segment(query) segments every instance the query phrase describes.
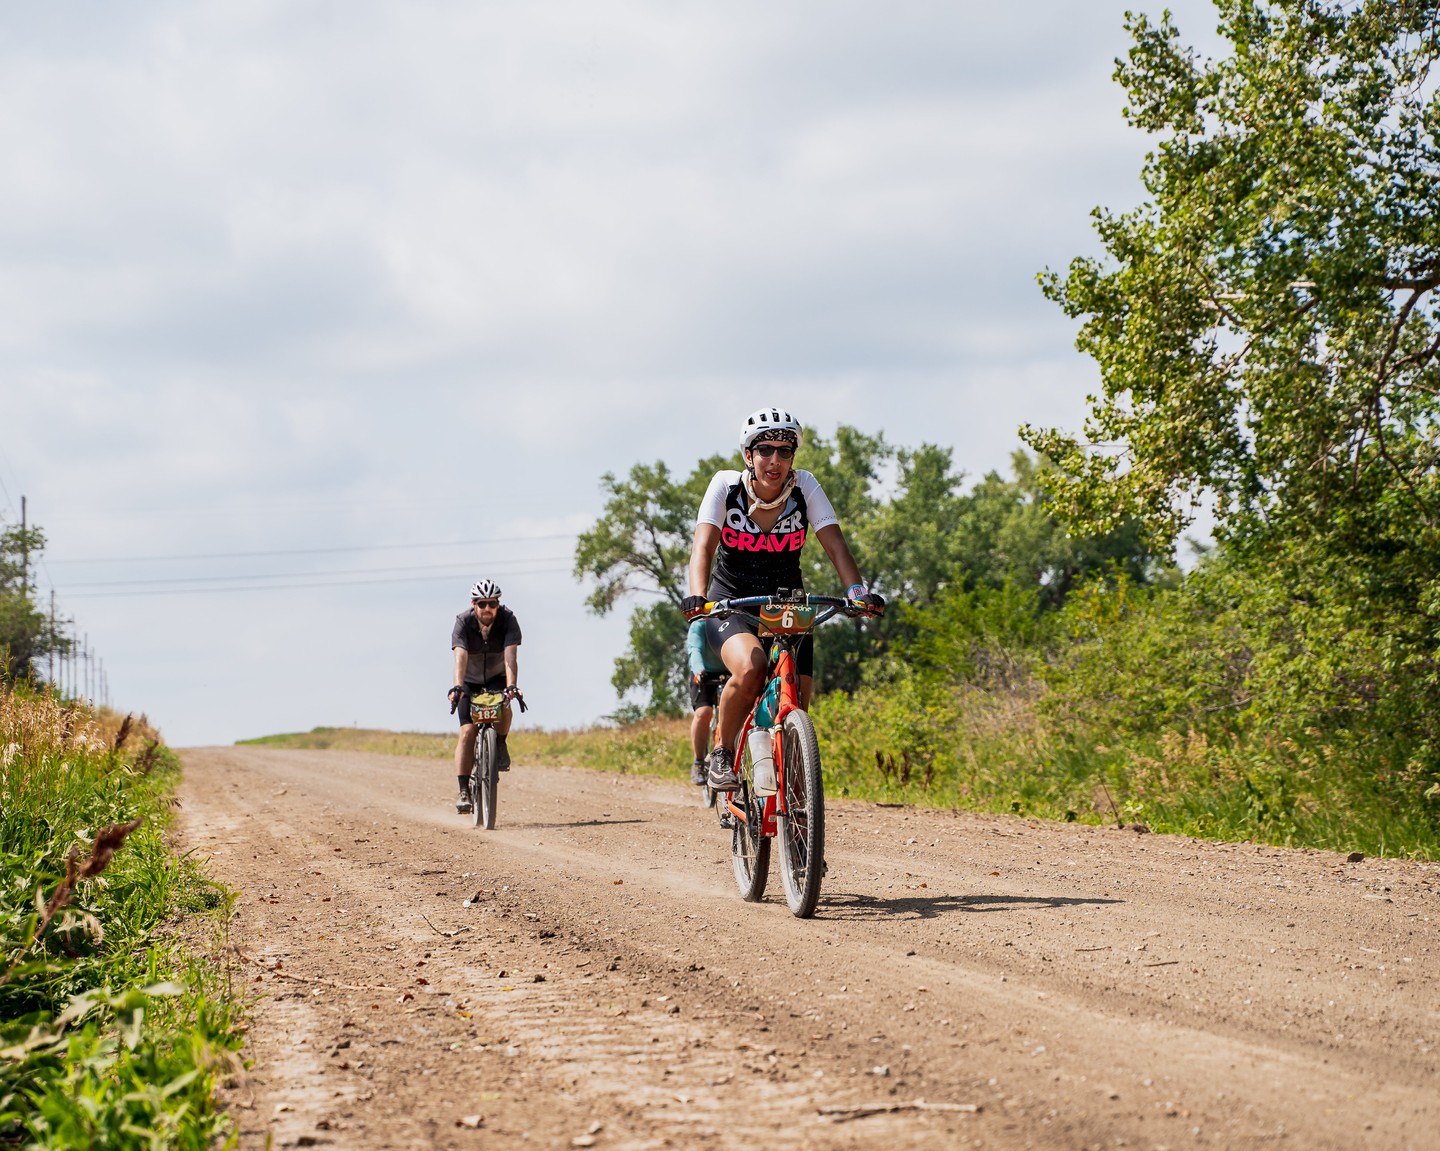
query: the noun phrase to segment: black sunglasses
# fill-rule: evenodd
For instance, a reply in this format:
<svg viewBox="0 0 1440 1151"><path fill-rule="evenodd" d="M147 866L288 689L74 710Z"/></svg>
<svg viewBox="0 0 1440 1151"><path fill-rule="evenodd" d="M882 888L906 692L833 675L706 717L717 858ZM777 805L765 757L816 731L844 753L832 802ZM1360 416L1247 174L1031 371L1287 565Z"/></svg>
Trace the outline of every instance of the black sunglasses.
<svg viewBox="0 0 1440 1151"><path fill-rule="evenodd" d="M476 606L482 608L497 608L499 604L499 599L475 599L471 601Z"/></svg>
<svg viewBox="0 0 1440 1151"><path fill-rule="evenodd" d="M777 455L782 460L792 460L795 452L794 446L770 444L753 445L752 452L764 458L768 458L773 455Z"/></svg>

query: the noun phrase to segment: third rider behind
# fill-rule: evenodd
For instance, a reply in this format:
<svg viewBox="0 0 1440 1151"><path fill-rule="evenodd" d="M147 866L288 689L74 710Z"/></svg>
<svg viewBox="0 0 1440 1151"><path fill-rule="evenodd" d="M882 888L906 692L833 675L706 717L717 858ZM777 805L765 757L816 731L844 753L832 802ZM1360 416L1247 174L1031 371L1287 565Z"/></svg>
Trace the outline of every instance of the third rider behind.
<svg viewBox="0 0 1440 1151"><path fill-rule="evenodd" d="M497 725L497 769L505 772L511 764L506 741L513 717L510 700L518 695L518 647L521 642L521 629L513 612L500 604L501 588L491 579L482 579L471 588L471 610L458 614L452 632L453 684L446 696L460 715L460 732L455 754L455 767L459 788L455 809L462 814L472 810L467 786L474 763L478 726L470 720L471 694L504 693L503 713Z"/></svg>
<svg viewBox="0 0 1440 1151"><path fill-rule="evenodd" d="M692 766L691 782L699 787L705 785L710 732L719 691L726 674L725 666L709 643L705 621L698 619L691 623L686 639L687 658L690 674L689 694L692 708L691 735L694 758Z"/></svg>

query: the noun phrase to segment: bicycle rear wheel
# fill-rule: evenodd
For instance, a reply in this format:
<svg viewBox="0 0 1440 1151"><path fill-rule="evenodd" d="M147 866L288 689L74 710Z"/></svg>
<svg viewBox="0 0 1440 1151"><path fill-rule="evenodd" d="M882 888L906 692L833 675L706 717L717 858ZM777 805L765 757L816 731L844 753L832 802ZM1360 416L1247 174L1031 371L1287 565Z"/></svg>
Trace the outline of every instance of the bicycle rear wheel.
<svg viewBox="0 0 1440 1151"><path fill-rule="evenodd" d="M816 735L809 714L798 710L787 713L783 726L784 814L778 818L781 875L789 908L795 916L803 918L813 915L818 901L824 868L824 799L820 757Z"/></svg>
<svg viewBox="0 0 1440 1151"><path fill-rule="evenodd" d="M753 764L747 747L741 742L742 753L737 762L740 786L734 793L717 793L717 800L722 804L732 796L736 807L747 814L744 821L732 815L732 867L737 887L743 899L749 902L759 902L763 897L768 879L771 847L771 840L762 836L764 800L755 798L753 787Z"/></svg>
<svg viewBox="0 0 1440 1151"><path fill-rule="evenodd" d="M473 811L474 825L490 831L495 825L497 799L498 773L496 768L497 738L494 726L482 726L477 739L475 771L473 777L477 793L473 800Z"/></svg>

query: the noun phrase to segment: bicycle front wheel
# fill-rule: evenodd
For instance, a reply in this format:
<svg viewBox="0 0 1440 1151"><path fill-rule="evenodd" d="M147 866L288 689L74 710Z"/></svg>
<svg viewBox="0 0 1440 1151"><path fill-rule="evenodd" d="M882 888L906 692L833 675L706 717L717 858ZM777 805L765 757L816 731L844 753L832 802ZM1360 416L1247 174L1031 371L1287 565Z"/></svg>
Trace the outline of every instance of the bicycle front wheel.
<svg viewBox="0 0 1440 1151"><path fill-rule="evenodd" d="M496 765L497 755L497 736L493 726L483 726L479 732L476 745L476 759L475 774L477 794L473 804L473 816L476 826L491 831L495 825L497 799L498 773Z"/></svg>
<svg viewBox="0 0 1440 1151"><path fill-rule="evenodd" d="M818 743L810 716L799 710L787 713L783 726L784 813L778 818L781 875L789 908L795 916L805 918L813 915L818 901L824 868L824 807L823 784Z"/></svg>
<svg viewBox="0 0 1440 1151"><path fill-rule="evenodd" d="M731 798L734 805L746 814L744 821L732 814L732 867L737 887L743 899L749 902L759 902L763 897L768 879L771 847L771 840L762 835L764 800L756 797L753 790L753 764L747 746L742 741L741 754L737 763L740 786L734 793L717 793L717 799L722 803Z"/></svg>

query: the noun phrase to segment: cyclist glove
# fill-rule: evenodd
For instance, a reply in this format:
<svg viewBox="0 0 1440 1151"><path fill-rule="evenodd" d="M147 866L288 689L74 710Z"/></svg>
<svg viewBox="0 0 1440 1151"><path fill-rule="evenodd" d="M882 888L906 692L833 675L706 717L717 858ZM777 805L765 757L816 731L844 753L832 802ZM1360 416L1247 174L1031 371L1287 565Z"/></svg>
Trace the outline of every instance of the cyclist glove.
<svg viewBox="0 0 1440 1151"><path fill-rule="evenodd" d="M706 601L705 596L691 595L683 598L680 605L681 610L687 620L692 620L704 613Z"/></svg>

